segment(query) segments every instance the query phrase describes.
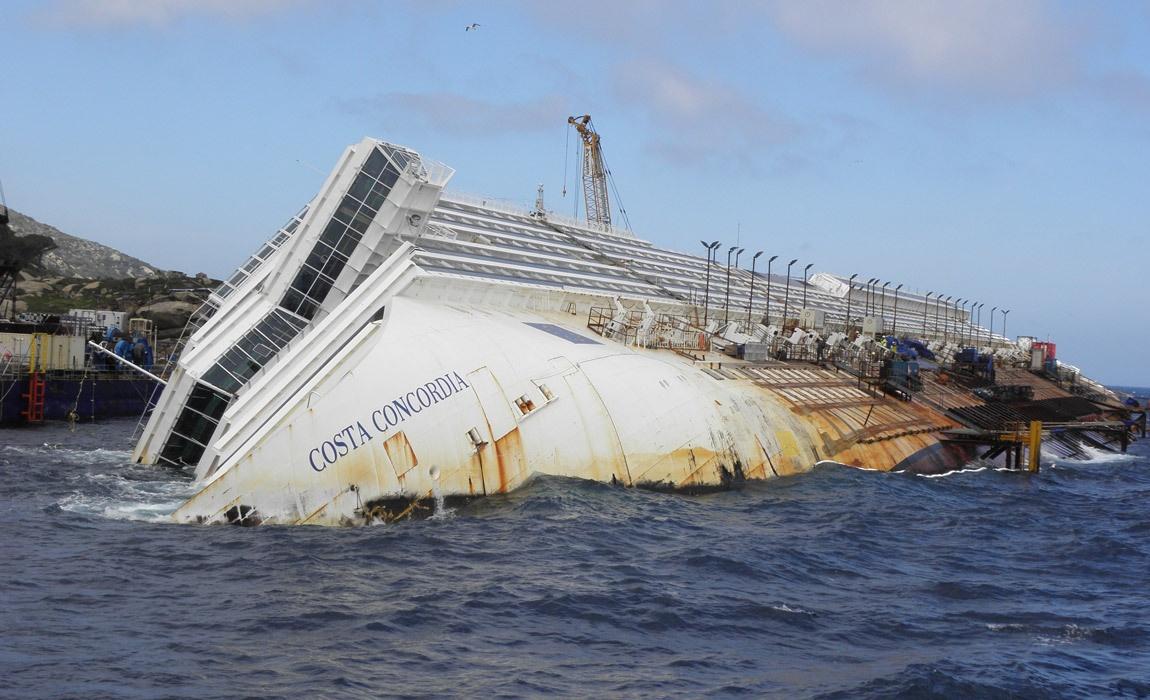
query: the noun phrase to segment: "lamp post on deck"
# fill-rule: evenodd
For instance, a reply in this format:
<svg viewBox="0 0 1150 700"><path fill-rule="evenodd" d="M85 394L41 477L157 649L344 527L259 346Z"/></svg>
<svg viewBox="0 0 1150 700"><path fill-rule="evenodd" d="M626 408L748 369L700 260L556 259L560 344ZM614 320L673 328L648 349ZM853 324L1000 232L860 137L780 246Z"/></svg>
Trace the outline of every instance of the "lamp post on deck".
<svg viewBox="0 0 1150 700"><path fill-rule="evenodd" d="M959 344L964 347L967 345L967 339L966 326L962 319L962 315L966 310L966 305L968 300L959 300L959 304L956 305L956 317L958 325L956 326L959 333Z"/></svg>
<svg viewBox="0 0 1150 700"><path fill-rule="evenodd" d="M989 336L988 343L993 347L994 319L996 312L997 308L995 305L991 310L989 326Z"/></svg>
<svg viewBox="0 0 1150 700"><path fill-rule="evenodd" d="M897 325L898 303L898 293L904 285L901 283L894 288L894 303L892 327L893 334L897 337L898 335Z"/></svg>
<svg viewBox="0 0 1150 700"><path fill-rule="evenodd" d="M813 262L812 264L807 264L804 270L803 304L803 309L807 308L807 288L809 285L809 279L808 275L809 269L813 266Z"/></svg>
<svg viewBox="0 0 1150 700"><path fill-rule="evenodd" d="M780 256L775 255L768 258L767 281L767 290L766 313L766 325L770 326L770 318L769 320L771 297L771 263Z"/></svg>
<svg viewBox="0 0 1150 700"><path fill-rule="evenodd" d="M922 334L924 343L926 341L927 331L927 321L929 313L929 300L933 293L932 291L928 291L925 296L923 315L923 330Z"/></svg>
<svg viewBox="0 0 1150 700"><path fill-rule="evenodd" d="M731 271L731 254L737 250L735 265L737 265L738 254L744 251L736 246L731 246L728 251L727 262L727 277L726 282L725 305L724 324L729 323L729 303Z"/></svg>
<svg viewBox="0 0 1150 700"><path fill-rule="evenodd" d="M759 251L753 255L752 262L750 286L749 297L747 307L747 320L749 326L751 321L755 275L755 268L757 259L763 254L763 251Z"/></svg>
<svg viewBox="0 0 1150 700"><path fill-rule="evenodd" d="M960 329L958 323L959 320L958 315L958 305L964 301L960 299L955 299L955 332L958 333L958 342L959 346L963 345L963 329Z"/></svg>
<svg viewBox="0 0 1150 700"><path fill-rule="evenodd" d="M786 328L786 323L789 313L789 284L791 272L791 268L797 261L797 259L793 259L787 266L786 286L783 315L782 328Z"/></svg>
<svg viewBox="0 0 1150 700"><path fill-rule="evenodd" d="M1003 337L1006 338L1008 337L1006 333L1006 317L1010 310L1002 310L1003 318Z"/></svg>
<svg viewBox="0 0 1150 700"><path fill-rule="evenodd" d="M849 341L851 317L850 319L851 303L851 298L853 290L853 280L859 275L856 273L851 275L848 281L848 289L847 296L848 302L846 314L846 320L844 326L844 331L847 335Z"/></svg>
<svg viewBox="0 0 1150 700"><path fill-rule="evenodd" d="M709 284L710 272L713 255L719 245L719 241L708 243L704 241L700 241L706 251L707 264L706 275L704 305L704 331L708 325L709 307Z"/></svg>
<svg viewBox="0 0 1150 700"><path fill-rule="evenodd" d="M981 310L985 303L979 303L977 307L977 315L976 328L978 328L977 336L979 345L981 342Z"/></svg>
<svg viewBox="0 0 1150 700"><path fill-rule="evenodd" d="M885 316L885 290L891 283L889 280L882 285L880 292L880 299L881 309L879 314L882 319L882 327L879 331L884 334L886 333L886 329L885 325L886 321Z"/></svg>
<svg viewBox="0 0 1150 700"><path fill-rule="evenodd" d="M870 317L871 313L872 300L871 289L872 285L877 281L877 278L872 278L867 281L864 296L864 314Z"/></svg>
<svg viewBox="0 0 1150 700"><path fill-rule="evenodd" d="M941 310L942 302L945 302L949 312L949 303L952 297L948 295L943 299L940 294L939 302L941 303L936 304L936 327ZM949 329L948 315L942 315L943 333L943 341L945 345L948 341Z"/></svg>

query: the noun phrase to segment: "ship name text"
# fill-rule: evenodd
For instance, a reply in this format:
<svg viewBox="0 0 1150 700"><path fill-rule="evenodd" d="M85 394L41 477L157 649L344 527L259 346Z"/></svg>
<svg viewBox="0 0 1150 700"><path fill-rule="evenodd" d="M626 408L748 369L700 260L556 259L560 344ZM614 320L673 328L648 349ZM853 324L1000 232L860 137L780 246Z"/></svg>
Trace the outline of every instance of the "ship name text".
<svg viewBox="0 0 1150 700"><path fill-rule="evenodd" d="M369 442L377 435L384 434L413 416L466 389L469 385L458 372L452 371L407 392L373 410L367 420L358 420L344 427L308 453L308 462L313 470L321 472L339 459Z"/></svg>

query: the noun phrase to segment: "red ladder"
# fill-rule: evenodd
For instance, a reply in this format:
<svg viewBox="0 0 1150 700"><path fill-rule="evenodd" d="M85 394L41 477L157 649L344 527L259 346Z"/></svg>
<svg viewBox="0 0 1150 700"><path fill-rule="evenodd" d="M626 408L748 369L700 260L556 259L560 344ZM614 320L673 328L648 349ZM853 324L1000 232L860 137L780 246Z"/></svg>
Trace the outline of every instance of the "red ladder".
<svg viewBox="0 0 1150 700"><path fill-rule="evenodd" d="M26 410L21 412L28 423L42 423L44 418L45 391L46 383L41 373L33 372L29 376L29 392L21 395L28 401Z"/></svg>

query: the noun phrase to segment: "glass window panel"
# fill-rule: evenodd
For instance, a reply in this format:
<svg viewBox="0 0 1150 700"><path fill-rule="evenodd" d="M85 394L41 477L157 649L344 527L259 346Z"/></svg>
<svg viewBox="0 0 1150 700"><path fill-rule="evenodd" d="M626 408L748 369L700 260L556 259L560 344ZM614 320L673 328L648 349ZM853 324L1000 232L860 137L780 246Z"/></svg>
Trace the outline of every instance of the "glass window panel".
<svg viewBox="0 0 1150 700"><path fill-rule="evenodd" d="M388 191L392 188L398 179L399 173L395 168L389 165L378 178L381 183L385 186Z"/></svg>
<svg viewBox="0 0 1150 700"><path fill-rule="evenodd" d="M333 280L338 277L346 265L347 259L342 256L337 254L332 256L327 262L321 270L322 274Z"/></svg>
<svg viewBox="0 0 1150 700"><path fill-rule="evenodd" d="M168 463L179 466L188 465L193 466L198 463L204 452L204 448L185 438L173 433L169 437L161 454L160 459Z"/></svg>
<svg viewBox="0 0 1150 700"><path fill-rule="evenodd" d="M378 212L391 188L377 184L372 190L365 202L366 207L373 212Z"/></svg>
<svg viewBox="0 0 1150 700"><path fill-rule="evenodd" d="M385 147L392 160L399 168L404 169L408 166L410 159L407 153L398 149L389 148Z"/></svg>
<svg viewBox="0 0 1150 700"><path fill-rule="evenodd" d="M360 209L357 213L350 225L351 229L361 234L365 233L374 218L375 214L371 209L365 206Z"/></svg>
<svg viewBox="0 0 1150 700"><path fill-rule="evenodd" d="M360 205L359 201L349 196L345 196L342 200L333 218L346 223L350 222Z"/></svg>
<svg viewBox="0 0 1150 700"><path fill-rule="evenodd" d="M327 226L319 239L331 246L335 246L347 229L345 224L333 219Z"/></svg>
<svg viewBox="0 0 1150 700"><path fill-rule="evenodd" d="M315 283L309 292L308 296L318 304L321 304L326 298L332 287L334 282L325 278L320 277Z"/></svg>
<svg viewBox="0 0 1150 700"><path fill-rule="evenodd" d="M311 267L305 265L300 268L290 286L291 288L305 292L311 287L319 273Z"/></svg>
<svg viewBox="0 0 1150 700"><path fill-rule="evenodd" d="M374 179L361 171L356 177L348 191L349 195L353 196L356 200L363 201L374 184Z"/></svg>
<svg viewBox="0 0 1150 700"><path fill-rule="evenodd" d="M317 242L309 256L305 261L305 265L312 267L314 269L320 269L336 254L335 251L323 243Z"/></svg>
<svg viewBox="0 0 1150 700"><path fill-rule="evenodd" d="M192 410L184 409L172 430L205 446L210 441L217 426L216 422Z"/></svg>
<svg viewBox="0 0 1150 700"><path fill-rule="evenodd" d="M216 391L202 384L196 384L190 393L185 405L187 407L214 418L218 420L226 409L230 401L229 397Z"/></svg>
<svg viewBox="0 0 1150 700"><path fill-rule="evenodd" d="M372 152L365 160L362 171L376 177L380 174L387 163L385 156L377 149L373 148Z"/></svg>
<svg viewBox="0 0 1150 700"><path fill-rule="evenodd" d="M353 232L349 232L349 235L345 236L338 246L338 253L346 257L350 257L359 243L360 237L357 235L352 235Z"/></svg>

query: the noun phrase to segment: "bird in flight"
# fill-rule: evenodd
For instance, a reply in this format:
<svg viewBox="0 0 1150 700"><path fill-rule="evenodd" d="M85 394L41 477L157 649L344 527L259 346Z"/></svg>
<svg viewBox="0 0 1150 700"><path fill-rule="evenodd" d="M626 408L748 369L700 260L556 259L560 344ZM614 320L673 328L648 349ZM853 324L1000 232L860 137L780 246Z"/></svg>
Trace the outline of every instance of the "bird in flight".
<svg viewBox="0 0 1150 700"><path fill-rule="evenodd" d="M472 24L465 26L465 31L477 30L480 26L480 24L476 23L470 23Z"/></svg>

